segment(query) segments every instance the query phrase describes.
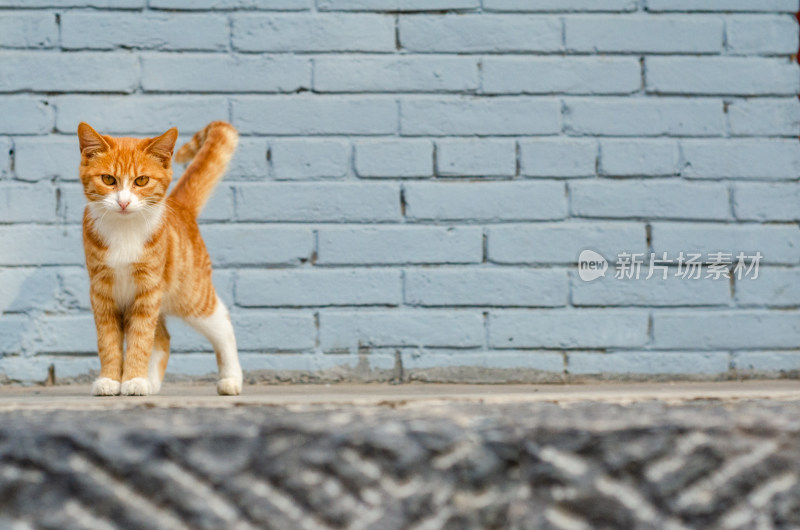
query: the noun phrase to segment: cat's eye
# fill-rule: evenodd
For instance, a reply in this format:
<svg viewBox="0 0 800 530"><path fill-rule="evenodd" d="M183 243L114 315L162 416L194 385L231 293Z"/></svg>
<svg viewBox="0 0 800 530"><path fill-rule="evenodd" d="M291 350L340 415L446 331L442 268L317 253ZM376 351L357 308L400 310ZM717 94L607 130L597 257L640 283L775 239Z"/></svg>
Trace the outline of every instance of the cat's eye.
<svg viewBox="0 0 800 530"><path fill-rule="evenodd" d="M145 176L140 176L134 180L134 183L138 186L144 186L148 183L149 179L149 177Z"/></svg>
<svg viewBox="0 0 800 530"><path fill-rule="evenodd" d="M101 180L102 178L103 183L109 186L112 186L116 184L116 178L110 175L104 174L105 175L101 175Z"/></svg>

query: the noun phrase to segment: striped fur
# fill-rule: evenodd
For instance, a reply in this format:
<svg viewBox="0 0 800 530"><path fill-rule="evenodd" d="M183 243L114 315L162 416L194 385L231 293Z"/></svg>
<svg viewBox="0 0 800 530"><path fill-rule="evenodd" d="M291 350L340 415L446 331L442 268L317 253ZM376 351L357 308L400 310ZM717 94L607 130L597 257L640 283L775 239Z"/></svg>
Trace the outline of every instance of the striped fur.
<svg viewBox="0 0 800 530"><path fill-rule="evenodd" d="M221 179L238 143L238 135L236 129L230 124L220 121L210 122L203 130L196 132L192 139L179 149L175 157L176 162L181 163L192 161L170 195L183 206L197 217L211 195L215 184Z"/></svg>
<svg viewBox="0 0 800 530"><path fill-rule="evenodd" d="M80 174L88 204L84 213L83 230L87 267L91 281L90 292L97 330L101 372L93 390L96 395L115 394L147 395L159 391L169 355L169 339L164 316L174 315L188 320L208 337L226 337L225 341L214 343L221 375L218 392L235 395L241 391L241 374L230 320L213 287L211 263L195 219L223 174L236 144L236 130L228 124L214 121L178 152L183 158L194 156L194 160L171 194L166 196L172 176L171 159L178 130L172 129L160 137L144 139L102 137L85 123L78 128L82 154ZM109 176L116 182L112 185L105 181ZM153 351L159 356L150 363Z"/></svg>

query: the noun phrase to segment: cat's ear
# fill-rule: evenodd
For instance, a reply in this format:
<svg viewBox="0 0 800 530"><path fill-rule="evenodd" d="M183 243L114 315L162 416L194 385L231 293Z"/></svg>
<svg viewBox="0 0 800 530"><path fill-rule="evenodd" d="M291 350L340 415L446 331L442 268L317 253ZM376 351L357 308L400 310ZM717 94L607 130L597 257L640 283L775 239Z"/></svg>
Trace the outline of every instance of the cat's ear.
<svg viewBox="0 0 800 530"><path fill-rule="evenodd" d="M150 139L146 144L144 151L157 158L161 161L165 168L169 166L172 158L175 145L178 136L178 132L177 128L173 127L160 136Z"/></svg>
<svg viewBox="0 0 800 530"><path fill-rule="evenodd" d="M95 155L110 149L110 145L108 140L97 132L85 122L81 122L78 126L78 134L81 154L89 158Z"/></svg>

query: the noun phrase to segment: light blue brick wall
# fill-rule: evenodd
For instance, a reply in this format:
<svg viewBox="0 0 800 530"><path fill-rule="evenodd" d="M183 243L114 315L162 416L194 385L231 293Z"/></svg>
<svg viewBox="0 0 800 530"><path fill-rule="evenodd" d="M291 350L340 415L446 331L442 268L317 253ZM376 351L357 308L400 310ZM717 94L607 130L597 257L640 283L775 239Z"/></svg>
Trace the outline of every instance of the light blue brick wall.
<svg viewBox="0 0 800 530"><path fill-rule="evenodd" d="M399 360L406 371L459 367L541 371L553 378L682 375L717 377L800 371L800 70L792 55L798 51L797 0L0 0L0 374L22 381L42 380L52 362L63 377L98 368L79 224L85 202L77 176L77 123L85 120L106 134L149 136L177 125L183 141L212 119L232 120L242 137L229 172L200 219L215 266L215 285L232 312L245 369L320 371L366 361L373 368L392 369ZM667 253L674 258L680 252L762 252L759 279L688 280L669 275L637 280L613 278L619 253ZM215 370L208 344L188 328L174 323L172 373L202 374ZM577 255L589 247L611 261L607 276L587 284L578 274Z"/></svg>

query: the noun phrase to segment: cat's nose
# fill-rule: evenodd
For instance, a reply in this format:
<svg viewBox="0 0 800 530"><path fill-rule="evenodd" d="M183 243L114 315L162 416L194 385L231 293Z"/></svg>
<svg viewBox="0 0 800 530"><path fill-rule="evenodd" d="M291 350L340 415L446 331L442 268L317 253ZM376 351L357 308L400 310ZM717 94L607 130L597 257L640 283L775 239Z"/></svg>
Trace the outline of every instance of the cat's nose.
<svg viewBox="0 0 800 530"><path fill-rule="evenodd" d="M118 203L121 209L124 210L125 210L130 203L130 201L123 202L118 200Z"/></svg>

